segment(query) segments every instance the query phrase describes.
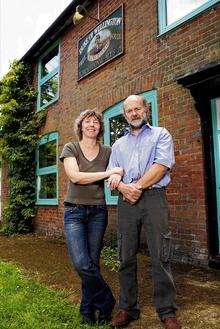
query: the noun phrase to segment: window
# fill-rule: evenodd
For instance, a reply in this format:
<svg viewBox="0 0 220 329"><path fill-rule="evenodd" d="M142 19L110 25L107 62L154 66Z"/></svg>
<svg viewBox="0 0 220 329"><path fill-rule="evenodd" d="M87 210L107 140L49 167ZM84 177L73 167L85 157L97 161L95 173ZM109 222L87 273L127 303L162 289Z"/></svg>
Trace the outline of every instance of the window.
<svg viewBox="0 0 220 329"><path fill-rule="evenodd" d="M127 123L123 115L123 100L109 108L104 112L104 124L105 128L104 139L104 144L111 146L117 139L124 135L125 131L127 127ZM146 92L139 94L144 97L151 106L151 114L149 120L150 124L156 126L158 125L157 98L157 94L155 89L151 91ZM117 191L110 191L106 186L105 189L106 202L110 205L117 204L118 197L117 195Z"/></svg>
<svg viewBox="0 0 220 329"><path fill-rule="evenodd" d="M60 54L59 56L60 50L59 44L57 41L52 47L48 49L48 51L41 56L39 60L38 69L38 92L37 111L41 110L48 106L57 100L59 96L59 70Z"/></svg>
<svg viewBox="0 0 220 329"><path fill-rule="evenodd" d="M162 34L174 28L195 16L199 14L213 5L219 2L219 0L158 0L158 5L159 27L159 33Z"/></svg>
<svg viewBox="0 0 220 329"><path fill-rule="evenodd" d="M53 132L42 137L38 143L37 154L37 204L42 205L54 205L58 204L58 167L57 163L58 155L58 132Z"/></svg>

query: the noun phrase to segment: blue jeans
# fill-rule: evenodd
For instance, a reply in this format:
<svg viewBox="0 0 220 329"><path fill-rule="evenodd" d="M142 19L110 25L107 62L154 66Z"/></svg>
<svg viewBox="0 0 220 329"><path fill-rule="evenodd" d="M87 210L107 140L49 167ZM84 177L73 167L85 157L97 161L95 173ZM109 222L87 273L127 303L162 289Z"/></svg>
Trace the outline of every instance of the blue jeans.
<svg viewBox="0 0 220 329"><path fill-rule="evenodd" d="M107 207L104 205L79 205L73 204L73 205L65 207L64 220L64 224L68 250L72 262L82 281L82 297L80 309L80 312L83 317L95 322L95 312L98 311L102 319L109 319L110 316L115 303L115 300L109 287L101 275L99 264L101 250L103 239L107 224Z"/></svg>

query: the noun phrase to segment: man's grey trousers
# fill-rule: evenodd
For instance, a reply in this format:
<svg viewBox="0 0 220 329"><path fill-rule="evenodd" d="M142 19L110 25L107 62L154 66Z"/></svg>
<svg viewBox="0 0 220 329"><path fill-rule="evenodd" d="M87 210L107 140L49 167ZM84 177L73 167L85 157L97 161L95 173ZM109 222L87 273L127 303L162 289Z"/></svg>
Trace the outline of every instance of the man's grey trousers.
<svg viewBox="0 0 220 329"><path fill-rule="evenodd" d="M175 292L174 283L170 267L171 241L171 236L168 227L168 206L166 198L166 193L164 189L150 189L144 191L136 204L132 205L122 199L122 195L119 196L118 211L118 244L119 258L121 263L119 271L120 291L119 308L127 311L135 319L139 318L138 293L137 270L137 252L139 247L141 227L143 226L150 255L152 264L152 276L154 287L154 303L157 311L161 319L168 317L174 316L177 308L174 302Z"/></svg>

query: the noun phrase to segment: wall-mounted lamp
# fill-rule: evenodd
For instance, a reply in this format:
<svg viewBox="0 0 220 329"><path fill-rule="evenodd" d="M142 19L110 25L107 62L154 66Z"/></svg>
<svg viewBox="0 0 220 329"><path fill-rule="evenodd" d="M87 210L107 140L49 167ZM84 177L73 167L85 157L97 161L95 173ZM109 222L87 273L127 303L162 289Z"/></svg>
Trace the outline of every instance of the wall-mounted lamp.
<svg viewBox="0 0 220 329"><path fill-rule="evenodd" d="M76 8L76 10L73 16L73 21L74 25L77 25L84 16L86 15L92 19L93 19L97 22L99 22L100 21L99 16L99 0L98 3L98 18L96 18L88 14L88 12L84 6L82 5L78 5Z"/></svg>

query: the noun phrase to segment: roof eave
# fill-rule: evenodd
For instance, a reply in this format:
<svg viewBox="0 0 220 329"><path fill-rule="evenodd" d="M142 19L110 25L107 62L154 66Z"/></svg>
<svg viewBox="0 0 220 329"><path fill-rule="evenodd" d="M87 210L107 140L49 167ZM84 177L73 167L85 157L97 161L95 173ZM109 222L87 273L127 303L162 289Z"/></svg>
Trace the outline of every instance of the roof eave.
<svg viewBox="0 0 220 329"><path fill-rule="evenodd" d="M65 9L49 27L41 36L31 47L22 57L22 58L19 60L28 62L32 60L33 58L37 57L42 53L45 48L45 47L49 47L61 34L66 28L72 24L72 15L75 11L77 5L79 5L88 6L91 2L92 1L74 0L68 5Z"/></svg>

